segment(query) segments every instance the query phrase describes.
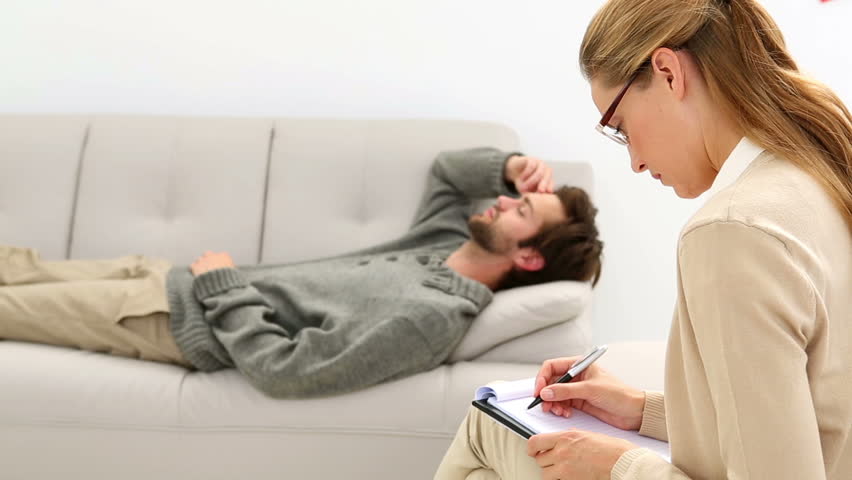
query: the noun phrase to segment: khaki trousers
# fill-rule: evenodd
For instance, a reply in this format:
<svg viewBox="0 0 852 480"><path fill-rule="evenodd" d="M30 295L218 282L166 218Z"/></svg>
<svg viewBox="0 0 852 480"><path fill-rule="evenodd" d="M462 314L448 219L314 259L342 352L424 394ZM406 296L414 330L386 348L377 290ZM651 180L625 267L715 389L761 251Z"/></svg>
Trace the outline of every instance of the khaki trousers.
<svg viewBox="0 0 852 480"><path fill-rule="evenodd" d="M541 479L542 470L532 457L528 456L526 440L501 425L473 406L469 410L462 422L452 443L445 455L434 477L435 480L506 480L517 479L522 480Z"/></svg>
<svg viewBox="0 0 852 480"><path fill-rule="evenodd" d="M48 344L184 366L192 368L175 343L169 327L169 307L165 287L165 277L171 265L168 261L135 255L103 260L42 261L35 249L0 246L0 339Z"/></svg>

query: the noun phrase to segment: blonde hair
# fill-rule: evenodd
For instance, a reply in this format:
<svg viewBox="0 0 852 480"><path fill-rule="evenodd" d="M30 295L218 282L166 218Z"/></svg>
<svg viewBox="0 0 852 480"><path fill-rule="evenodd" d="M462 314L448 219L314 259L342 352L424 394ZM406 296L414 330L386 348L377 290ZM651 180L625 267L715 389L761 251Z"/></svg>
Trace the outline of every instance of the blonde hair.
<svg viewBox="0 0 852 480"><path fill-rule="evenodd" d="M636 82L642 87L650 78L650 57L658 47L683 48L691 53L704 77L712 97L739 126L746 135L771 152L788 159L820 181L836 202L852 231L852 116L839 98L826 86L802 74L787 50L782 34L765 9L754 0L609 0L594 17L587 29L580 50L580 62L583 73L588 80L597 79L610 88L626 82L633 73L639 72Z"/></svg>

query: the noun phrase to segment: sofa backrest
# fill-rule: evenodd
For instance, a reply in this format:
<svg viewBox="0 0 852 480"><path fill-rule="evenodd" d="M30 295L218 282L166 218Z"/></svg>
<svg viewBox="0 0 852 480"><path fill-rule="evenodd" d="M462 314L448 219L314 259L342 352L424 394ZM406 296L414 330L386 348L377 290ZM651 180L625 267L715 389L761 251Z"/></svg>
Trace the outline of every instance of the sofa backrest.
<svg viewBox="0 0 852 480"><path fill-rule="evenodd" d="M174 117L130 115L5 115L0 115L0 244L37 248L44 259L103 258L137 253L166 258L177 264L189 264L205 250L230 252L237 264L295 261L346 252L391 239L406 231L423 192L428 168L439 151L489 145L508 151L520 149L518 137L510 128L495 123L449 120L373 120L351 119ZM555 183L581 186L591 193L592 175L589 164L553 161Z"/></svg>

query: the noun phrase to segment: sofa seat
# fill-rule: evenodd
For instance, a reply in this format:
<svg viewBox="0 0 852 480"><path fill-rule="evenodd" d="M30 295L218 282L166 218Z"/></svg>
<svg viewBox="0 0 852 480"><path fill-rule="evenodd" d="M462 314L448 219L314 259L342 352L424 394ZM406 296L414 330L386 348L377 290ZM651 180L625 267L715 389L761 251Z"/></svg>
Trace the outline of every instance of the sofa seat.
<svg viewBox="0 0 852 480"><path fill-rule="evenodd" d="M177 367L62 348L6 341L0 343L0 447L4 479L62 478L108 478L137 479L164 478L335 478L343 468L350 478L431 478L471 401L474 387L496 379L510 380L534 376L540 365L530 364L463 362L344 396L304 400L275 400L258 393L234 370L206 373L193 372ZM662 390L663 342L628 342L612 344L599 363L630 384L647 389Z"/></svg>

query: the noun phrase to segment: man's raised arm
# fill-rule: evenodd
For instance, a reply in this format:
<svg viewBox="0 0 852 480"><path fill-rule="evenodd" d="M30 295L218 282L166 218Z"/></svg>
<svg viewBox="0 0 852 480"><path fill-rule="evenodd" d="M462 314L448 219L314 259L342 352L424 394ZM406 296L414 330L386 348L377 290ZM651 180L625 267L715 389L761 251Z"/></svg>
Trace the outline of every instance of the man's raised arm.
<svg viewBox="0 0 852 480"><path fill-rule="evenodd" d="M415 217L414 225L417 225L440 213L445 213L449 210L458 210L458 214L464 218L469 213L470 199L495 197L501 195L512 195L533 191L552 192L553 188L550 168L540 159L525 156L517 152L503 152L489 146L464 150L441 152L434 162L430 171L426 190Z"/></svg>

